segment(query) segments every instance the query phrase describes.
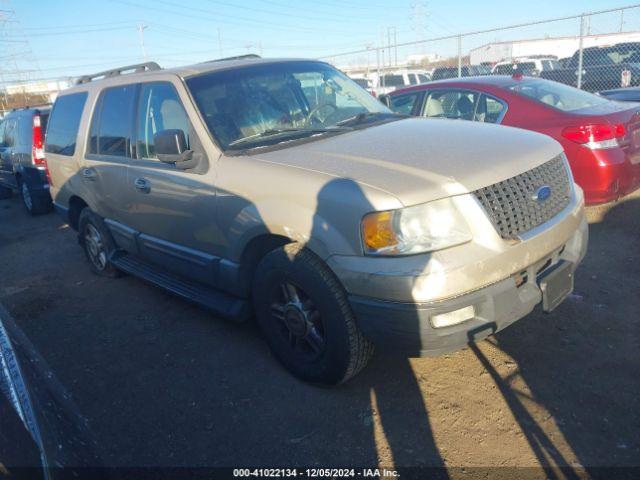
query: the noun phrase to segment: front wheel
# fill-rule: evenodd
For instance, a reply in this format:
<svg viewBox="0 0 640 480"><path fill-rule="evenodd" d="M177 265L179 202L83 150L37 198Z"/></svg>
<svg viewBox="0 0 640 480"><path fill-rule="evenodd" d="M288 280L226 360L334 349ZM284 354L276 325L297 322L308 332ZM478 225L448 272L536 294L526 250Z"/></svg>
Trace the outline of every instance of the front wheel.
<svg viewBox="0 0 640 480"><path fill-rule="evenodd" d="M274 354L289 371L302 380L318 384L333 385L346 381L357 374L367 363L373 352L373 346L363 335L357 324L343 287L333 273L319 257L298 244L290 244L268 253L258 265L253 284L253 299L257 320Z"/></svg>

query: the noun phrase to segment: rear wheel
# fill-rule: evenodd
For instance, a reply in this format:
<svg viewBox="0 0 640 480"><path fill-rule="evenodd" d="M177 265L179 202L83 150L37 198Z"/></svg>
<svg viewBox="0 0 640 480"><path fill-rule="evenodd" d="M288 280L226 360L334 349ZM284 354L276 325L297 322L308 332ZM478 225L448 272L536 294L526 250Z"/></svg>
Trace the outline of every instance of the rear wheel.
<svg viewBox="0 0 640 480"><path fill-rule="evenodd" d="M257 319L271 349L284 366L297 377L308 382L330 385L341 383L356 375L367 363L373 352L373 346L361 333L347 299L344 289L333 273L316 255L297 244L289 244L266 255L258 266L253 283L253 300Z"/></svg>
<svg viewBox="0 0 640 480"><path fill-rule="evenodd" d="M80 214L78 223L79 241L84 250L92 271L98 275L113 278L120 276L120 273L112 264L109 259L110 254L115 250L115 245L109 232L100 218L96 215L88 208L84 208Z"/></svg>
<svg viewBox="0 0 640 480"><path fill-rule="evenodd" d="M52 207L52 203L48 195L41 192L34 192L29 186L27 182L24 181L20 183L20 191L24 206L31 215L39 215L51 211Z"/></svg>

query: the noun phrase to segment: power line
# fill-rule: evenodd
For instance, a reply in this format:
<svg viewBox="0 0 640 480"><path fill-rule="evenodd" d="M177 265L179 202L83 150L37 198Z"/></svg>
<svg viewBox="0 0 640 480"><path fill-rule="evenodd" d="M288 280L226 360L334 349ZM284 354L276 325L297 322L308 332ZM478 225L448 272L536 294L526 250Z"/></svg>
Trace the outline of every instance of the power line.
<svg viewBox="0 0 640 480"><path fill-rule="evenodd" d="M65 25L45 26L39 26L25 27L20 29L23 31L29 31L34 30L38 31L49 30L61 30L81 28L94 27L101 27L117 25L122 25L126 24L131 25L135 25L135 22L129 21L120 21L118 22L111 22L91 24L69 24Z"/></svg>
<svg viewBox="0 0 640 480"><path fill-rule="evenodd" d="M207 16L185 13L183 9L183 5L163 0L157 0L158 3L175 7L181 10L164 8L154 4L152 12L163 12L186 18L201 20L211 20L217 22L224 21L225 24L232 24L244 26L256 26L265 29L281 31L296 31L305 33L309 33L313 29L303 26L294 26L263 20L252 20L245 17L230 15L203 9L195 8L191 7L188 11L199 12ZM114 2L142 9L149 13L150 7L126 0L110 0ZM339 34L344 38L350 36L345 34L344 30L335 29L318 28L314 30L324 33L330 33Z"/></svg>
<svg viewBox="0 0 640 480"><path fill-rule="evenodd" d="M609 9L556 18L517 24L501 27L496 27L488 29L438 37L422 40L399 43L395 46L400 47L411 46L424 43L446 40L456 39L460 37L477 35L533 26L555 22L577 19L590 16L619 11L621 7ZM342 52L318 58L325 59L364 53L368 51L360 49L347 52ZM631 9L640 7L640 3L622 7L625 9ZM378 48L384 48L383 46Z"/></svg>
<svg viewBox="0 0 640 480"><path fill-rule="evenodd" d="M70 31L55 32L47 33L29 33L29 37L37 37L60 36L73 35L75 34L100 32L122 30L129 30L133 28L133 27L116 27L110 28L90 29Z"/></svg>
<svg viewBox="0 0 640 480"><path fill-rule="evenodd" d="M267 9L252 7L216 0L206 0L210 3L259 13L281 17L295 18L304 20L317 21L317 17L311 17L307 15L302 15L280 11L275 11ZM341 18L335 15L335 12L328 12L330 13L323 12L322 15L327 15L331 18L325 19L334 22L342 23L365 22L369 23L371 20L364 19L359 15L354 18ZM156 0L162 3L169 3L161 0ZM295 11L300 11L296 5Z"/></svg>

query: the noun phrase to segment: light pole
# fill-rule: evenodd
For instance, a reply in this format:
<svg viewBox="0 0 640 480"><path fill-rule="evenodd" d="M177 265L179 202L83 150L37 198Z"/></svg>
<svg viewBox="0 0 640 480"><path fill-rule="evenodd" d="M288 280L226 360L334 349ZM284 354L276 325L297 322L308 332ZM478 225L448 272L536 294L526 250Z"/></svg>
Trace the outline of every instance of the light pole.
<svg viewBox="0 0 640 480"><path fill-rule="evenodd" d="M138 28L139 33L140 45L144 61L147 62L147 54L145 46L144 37L144 30L149 27L148 26L143 24L144 23L140 23L137 28Z"/></svg>

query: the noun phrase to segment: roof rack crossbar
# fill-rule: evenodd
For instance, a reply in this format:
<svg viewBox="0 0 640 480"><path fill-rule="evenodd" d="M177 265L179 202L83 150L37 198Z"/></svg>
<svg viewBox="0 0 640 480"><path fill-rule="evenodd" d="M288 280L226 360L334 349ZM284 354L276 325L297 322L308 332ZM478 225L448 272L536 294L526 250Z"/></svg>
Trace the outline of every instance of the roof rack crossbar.
<svg viewBox="0 0 640 480"><path fill-rule="evenodd" d="M76 84L81 84L88 83L95 80L114 77L129 73L137 73L160 70L161 68L157 62L146 62L145 63L135 64L121 67L114 69L107 70L90 75L86 75L79 78L76 82Z"/></svg>

